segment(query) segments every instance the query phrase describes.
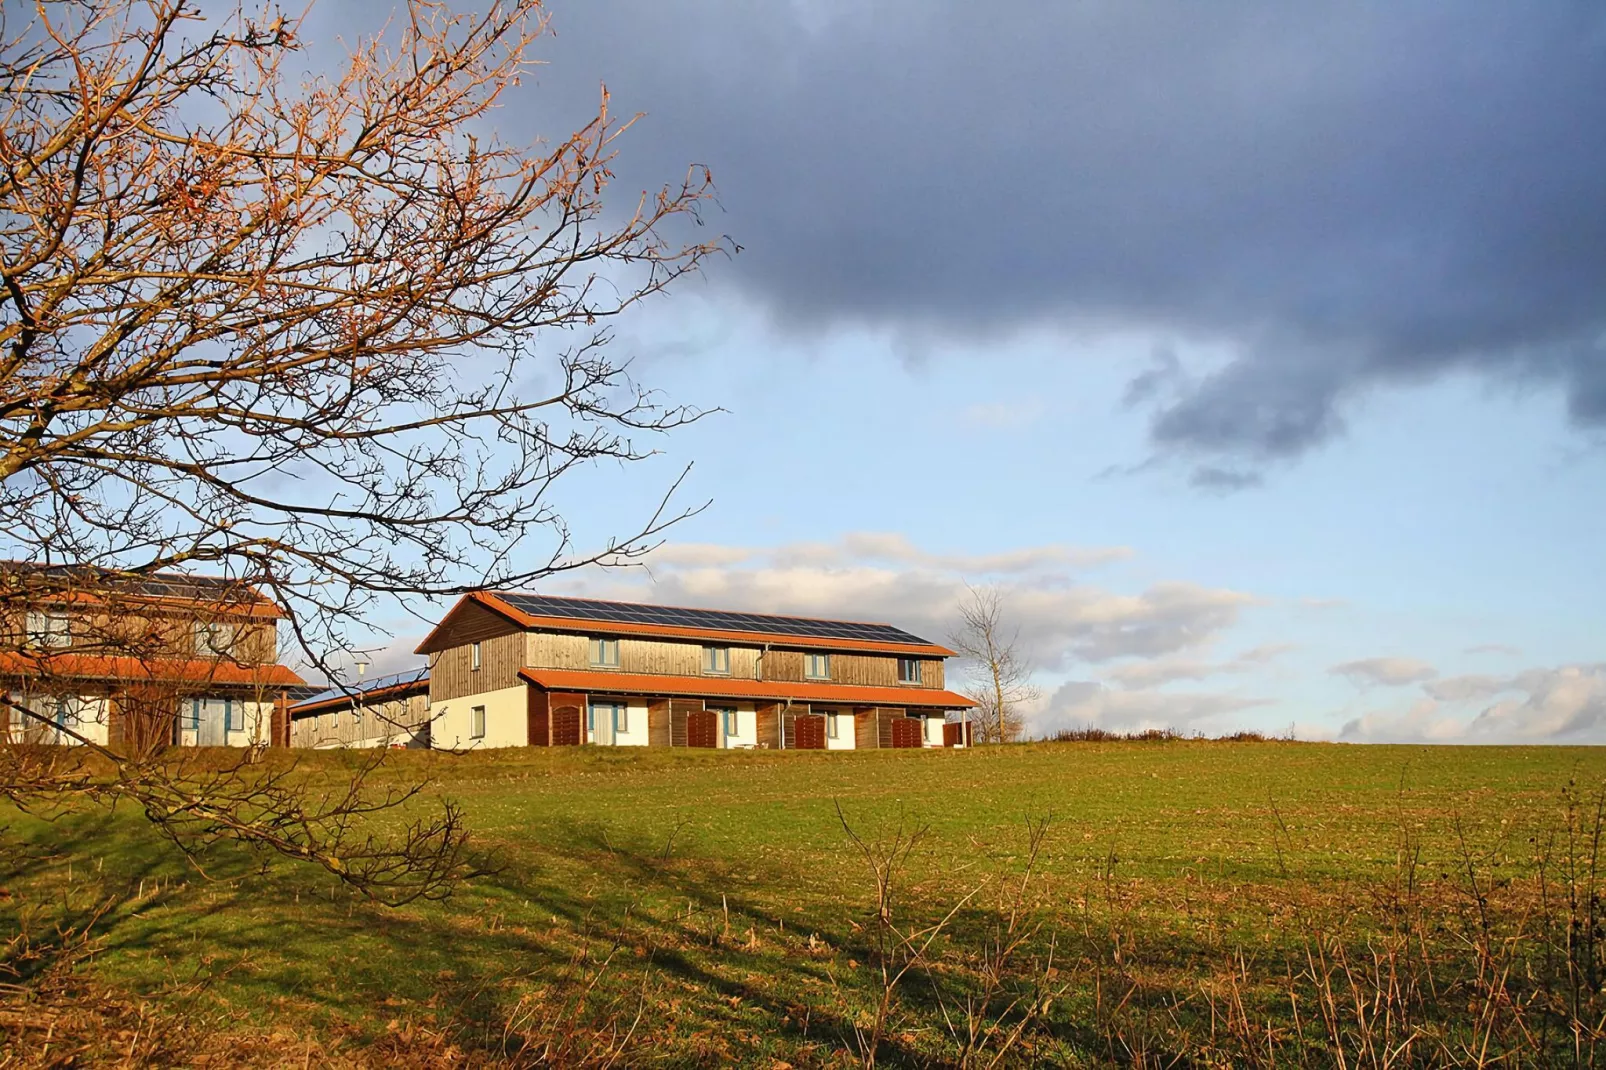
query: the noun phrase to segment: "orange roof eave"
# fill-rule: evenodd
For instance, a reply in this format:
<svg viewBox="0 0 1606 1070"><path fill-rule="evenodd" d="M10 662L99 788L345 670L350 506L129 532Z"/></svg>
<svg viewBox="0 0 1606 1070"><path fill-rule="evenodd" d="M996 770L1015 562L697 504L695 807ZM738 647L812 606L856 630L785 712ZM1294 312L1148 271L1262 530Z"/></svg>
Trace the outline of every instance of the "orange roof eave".
<svg viewBox="0 0 1606 1070"><path fill-rule="evenodd" d="M476 601L511 621L527 629L544 628L561 631L708 640L776 646L926 655L939 658L953 656L955 652L935 644L906 644L745 631L691 628L643 623L591 620L563 617L545 617L528 614L488 592L475 592L464 597ZM426 654L436 649L435 640L451 617L451 612L415 649L415 653Z"/></svg>
<svg viewBox="0 0 1606 1070"><path fill-rule="evenodd" d="M8 652L0 655L0 673L25 676L53 676L80 679L141 683L160 682L205 683L253 686L299 686L305 682L288 667L277 664L251 666L194 659L158 659L127 656L56 653L36 655Z"/></svg>
<svg viewBox="0 0 1606 1070"><path fill-rule="evenodd" d="M892 687L803 682L785 682L576 670L552 670L522 668L519 677L546 690L570 690L592 692L698 697L763 699L896 707L971 708L975 703L961 695L945 690L914 686Z"/></svg>

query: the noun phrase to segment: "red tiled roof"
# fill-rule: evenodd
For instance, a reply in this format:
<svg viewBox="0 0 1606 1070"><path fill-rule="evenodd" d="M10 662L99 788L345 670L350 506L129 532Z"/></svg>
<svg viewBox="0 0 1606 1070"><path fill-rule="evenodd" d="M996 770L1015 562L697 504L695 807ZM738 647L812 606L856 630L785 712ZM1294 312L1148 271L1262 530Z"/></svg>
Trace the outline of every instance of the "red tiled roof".
<svg viewBox="0 0 1606 1070"><path fill-rule="evenodd" d="M28 677L50 676L137 683L158 682L203 683L256 686L296 686L305 682L286 666L275 664L252 666L223 661L139 658L131 656L86 655L63 652L32 654L0 652L0 674Z"/></svg>
<svg viewBox="0 0 1606 1070"><path fill-rule="evenodd" d="M576 670L556 670L523 668L518 676L545 689L625 694L778 700L892 707L969 708L976 704L969 699L947 690L917 687L889 687L807 682L803 683Z"/></svg>

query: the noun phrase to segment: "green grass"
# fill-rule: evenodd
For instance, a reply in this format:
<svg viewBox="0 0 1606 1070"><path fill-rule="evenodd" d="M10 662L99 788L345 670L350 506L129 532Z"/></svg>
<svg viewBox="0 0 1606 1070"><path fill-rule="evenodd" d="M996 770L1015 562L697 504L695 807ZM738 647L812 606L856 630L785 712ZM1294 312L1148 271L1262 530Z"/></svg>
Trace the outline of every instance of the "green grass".
<svg viewBox="0 0 1606 1070"><path fill-rule="evenodd" d="M318 871L232 849L213 852L203 877L135 813L73 815L51 823L0 811L10 839L30 846L0 867L0 933L43 934L109 900L116 905L94 928L97 952L75 971L88 984L204 1020L209 1035L255 1037L251 1062L318 1060L388 1061L425 1049L471 1059L496 1057L504 1038L627 1028L640 1015L626 1063L835 1065L852 1059L852 1029L878 993L867 926L874 885L838 821L836 806L870 839L922 824L931 830L908 861L909 917L936 919L985 879L1020 873L1026 817L1053 817L1031 909L1046 926L1032 951L1043 954L1051 931L1087 968L1063 974L1064 996L1022 1042L1019 1060L1094 1064L1115 1051L1086 1024L1103 1015L1102 958L1135 984L1180 990L1221 976L1246 951L1264 957L1267 985L1304 938L1289 911L1348 910L1400 875L1402 846L1421 845L1423 880L1456 888L1469 859L1494 881L1524 882L1557 826L1570 780L1592 789L1606 780L1606 750L1576 748L1438 748L1179 742L1044 745L958 751L825 754L562 750L449 755L398 751L379 779L431 779L430 793L461 801L493 875L472 881L445 903L385 909L354 898ZM907 982L882 1061L915 1064L948 1057L952 1042L934 998L942 979L927 975ZM992 885L955 916L938 952L980 947L997 895ZM325 751L298 756L309 776L339 782L360 758ZM596 967L575 958L617 950L586 1005L558 1011ZM1108 945L1117 929L1154 976L1147 979Z"/></svg>

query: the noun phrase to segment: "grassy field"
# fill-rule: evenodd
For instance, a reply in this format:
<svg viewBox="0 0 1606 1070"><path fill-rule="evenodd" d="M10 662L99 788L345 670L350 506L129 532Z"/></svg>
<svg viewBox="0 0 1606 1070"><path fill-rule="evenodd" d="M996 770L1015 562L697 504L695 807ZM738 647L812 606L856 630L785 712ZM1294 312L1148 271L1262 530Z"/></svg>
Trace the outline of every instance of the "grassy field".
<svg viewBox="0 0 1606 1070"><path fill-rule="evenodd" d="M1511 1049L1510 1064L1545 1065L1562 1049L1592 1065L1594 1041L1577 1032L1598 1004L1593 842L1606 749L1432 748L1174 741L1161 743L1041 744L967 751L824 754L567 750L395 755L380 778L432 780L430 792L462 802L493 875L472 880L447 902L388 909L355 898L316 870L240 851L214 851L200 873L134 813L73 815L51 823L9 812L0 913L0 1067L75 1055L83 1062L292 1065L513 1063L790 1066L880 1064L1065 1065L1383 1065L1392 1045L1410 1065L1465 1065ZM837 806L874 853L889 850L899 830L930 829L896 865L887 930L878 921L876 876L840 822ZM330 752L299 756L307 775L338 783L360 759ZM866 1038L886 994L881 970L910 963L911 947L925 949L886 999L884 1035L871 1051ZM1028 820L1050 820L1029 879ZM940 932L887 951L883 938L942 923Z"/></svg>

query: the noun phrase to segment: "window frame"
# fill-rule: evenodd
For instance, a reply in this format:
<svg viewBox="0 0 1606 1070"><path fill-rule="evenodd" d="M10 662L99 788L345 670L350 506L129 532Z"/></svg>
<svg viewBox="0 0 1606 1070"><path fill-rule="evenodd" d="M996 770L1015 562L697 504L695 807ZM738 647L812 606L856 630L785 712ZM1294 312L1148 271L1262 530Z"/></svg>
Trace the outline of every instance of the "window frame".
<svg viewBox="0 0 1606 1070"><path fill-rule="evenodd" d="M25 635L29 645L45 649L68 648L72 643L71 619L68 613L59 610L27 609L24 620Z"/></svg>
<svg viewBox="0 0 1606 1070"><path fill-rule="evenodd" d="M470 713L469 739L486 739L486 707L482 705L471 706Z"/></svg>
<svg viewBox="0 0 1606 1070"><path fill-rule="evenodd" d="M227 657L232 658L239 638L238 630L233 622L218 620L194 620L191 630L192 645L195 653L200 656Z"/></svg>
<svg viewBox="0 0 1606 1070"><path fill-rule="evenodd" d="M482 667L482 647L480 641L476 641L471 644L470 657L470 665L471 671L480 671Z"/></svg>
<svg viewBox="0 0 1606 1070"><path fill-rule="evenodd" d="M824 715L826 722L826 738L830 740L836 740L840 739L838 715L835 711L826 711Z"/></svg>
<svg viewBox="0 0 1606 1070"><path fill-rule="evenodd" d="M727 676L731 675L730 664L730 646L703 646L703 674L708 675Z"/></svg>
<svg viewBox="0 0 1606 1070"><path fill-rule="evenodd" d="M721 724L725 738L740 738L740 731L739 710L735 707L719 707L719 711L721 715Z"/></svg>
<svg viewBox="0 0 1606 1070"><path fill-rule="evenodd" d="M897 679L900 684L908 684L919 685L923 684L923 660L915 657L905 656L898 656Z"/></svg>
<svg viewBox="0 0 1606 1070"><path fill-rule="evenodd" d="M613 712L613 731L616 742L619 734L629 734L629 708L627 704L621 703L612 704Z"/></svg>
<svg viewBox="0 0 1606 1070"><path fill-rule="evenodd" d="M827 653L804 652L804 679L809 680L831 680L831 655ZM817 662L823 666L823 672L815 672L812 668Z"/></svg>
<svg viewBox="0 0 1606 1070"><path fill-rule="evenodd" d="M617 637L593 636L588 639L588 665L593 668L620 668L620 642ZM608 660L610 650L612 658Z"/></svg>

